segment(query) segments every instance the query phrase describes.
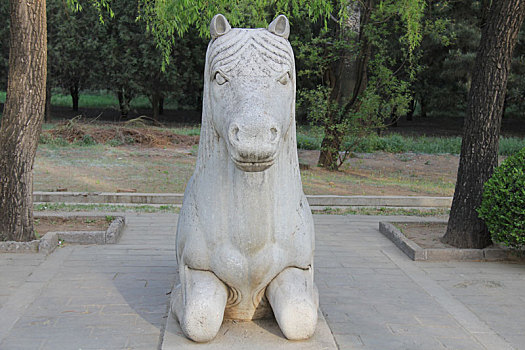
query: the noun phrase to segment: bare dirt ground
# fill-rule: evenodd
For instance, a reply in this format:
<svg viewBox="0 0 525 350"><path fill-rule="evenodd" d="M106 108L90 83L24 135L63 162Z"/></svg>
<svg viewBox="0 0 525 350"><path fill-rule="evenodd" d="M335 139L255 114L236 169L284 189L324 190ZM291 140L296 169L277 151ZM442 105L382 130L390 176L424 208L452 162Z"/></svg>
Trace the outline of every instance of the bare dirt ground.
<svg viewBox="0 0 525 350"><path fill-rule="evenodd" d="M107 230L109 223L105 218L64 218L42 217L40 218L35 218L34 223L35 231L40 237L50 231L102 231Z"/></svg>
<svg viewBox="0 0 525 350"><path fill-rule="evenodd" d="M425 223L394 223L395 226L409 239L416 243L421 247L427 249L432 249L455 248L452 246L441 242L440 240L445 234L447 225L444 223L427 222Z"/></svg>
<svg viewBox="0 0 525 350"><path fill-rule="evenodd" d="M452 155L430 155L409 153L393 154L380 152L368 154L356 154L345 163L339 172L330 172L315 166L319 155L319 151L313 151L299 150L299 157L301 161L310 164L310 169L302 172L305 191L310 194L338 194L371 195L436 195L449 196L453 194L459 157ZM327 182L326 178L333 180Z"/></svg>
<svg viewBox="0 0 525 350"><path fill-rule="evenodd" d="M100 145L88 147L53 147L46 145L39 146L34 169L34 189L38 191L51 191L62 190L84 192L108 192L129 191L158 193L167 192L182 193L193 172L196 159L194 146L175 144L168 144L162 147L126 145L115 147ZM453 192L458 162L458 156L446 155L391 154L384 153L358 154L353 158L338 172L331 172L315 166L320 152L299 150L300 161L310 163L310 169L301 170L304 190L308 194L361 195L414 195L451 196Z"/></svg>
<svg viewBox="0 0 525 350"><path fill-rule="evenodd" d="M193 171L196 159L195 155L199 137L175 134L172 129L149 126L151 119L142 117L124 122L102 122L94 119L82 121L76 118L59 122L50 130L44 130L42 137L48 140L47 144L40 144L35 164L34 189L42 191L138 192L164 193L169 192L182 193ZM308 164L309 168L301 171L304 191L309 194L360 195L409 195L452 196L455 185L459 156L446 154L438 155L407 153L397 154L387 153L355 154L335 173L316 167L320 151L298 150L301 163ZM450 136L460 134L462 119L438 120L417 118L413 121L400 120L397 127L388 128L385 133L396 132L407 134ZM519 135L525 134L524 122L507 121L503 128L514 128L514 132ZM51 140L58 138L78 145L65 147L54 145ZM97 142L96 146L82 147L77 144L85 141Z"/></svg>

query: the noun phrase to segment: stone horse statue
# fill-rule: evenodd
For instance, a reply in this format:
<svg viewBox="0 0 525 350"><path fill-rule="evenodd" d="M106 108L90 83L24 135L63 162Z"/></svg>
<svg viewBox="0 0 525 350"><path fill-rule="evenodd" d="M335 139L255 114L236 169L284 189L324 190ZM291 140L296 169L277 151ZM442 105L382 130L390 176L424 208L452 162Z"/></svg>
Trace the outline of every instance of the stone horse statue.
<svg viewBox="0 0 525 350"><path fill-rule="evenodd" d="M176 248L180 282L174 289L172 295L172 309L187 337L200 343L213 339L218 332L224 318L242 320L271 317L272 311L284 335L289 339L307 339L314 333L317 321L318 295L313 279L314 228L311 212L302 188L297 155L295 117L295 99L296 81L293 51L288 41L289 21L281 14L265 29L232 29L225 17L219 14L210 23L211 41L207 49L204 78L202 129L195 172L187 185L177 227Z"/></svg>

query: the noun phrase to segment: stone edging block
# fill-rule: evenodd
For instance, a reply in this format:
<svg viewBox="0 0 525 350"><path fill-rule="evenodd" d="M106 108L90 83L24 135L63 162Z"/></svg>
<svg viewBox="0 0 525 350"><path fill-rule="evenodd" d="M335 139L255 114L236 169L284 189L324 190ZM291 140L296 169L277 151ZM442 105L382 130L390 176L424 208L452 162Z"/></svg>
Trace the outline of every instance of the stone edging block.
<svg viewBox="0 0 525 350"><path fill-rule="evenodd" d="M160 205L166 204L177 205L181 205L184 195L179 193L122 193L100 192L46 192L34 191L34 203L102 203L125 204L137 204ZM357 195L353 196L325 195L307 195L307 199L311 207L339 207L403 207L426 208L450 208L452 201L452 197L407 196L361 196Z"/></svg>
<svg viewBox="0 0 525 350"><path fill-rule="evenodd" d="M34 241L24 242L8 241L0 242L0 252L15 253L25 253L38 252L40 240L32 240Z"/></svg>
<svg viewBox="0 0 525 350"><path fill-rule="evenodd" d="M469 249L447 248L422 248L416 243L406 237L399 229L389 222L379 222L379 231L388 238L411 259L415 261L510 261L521 260L513 254L512 250L502 247L490 247L483 249ZM412 223L418 223L417 221L406 221ZM430 221L419 221L419 223L429 222ZM431 221L435 223L440 221Z"/></svg>
<svg viewBox="0 0 525 350"><path fill-rule="evenodd" d="M48 232L40 239L27 242L16 242L14 241L0 242L0 253L42 253L47 255L54 251L60 241L79 244L116 244L121 237L125 223L125 217L117 215L111 223L106 231L80 231ZM90 216L74 215L69 217L92 217ZM56 216L60 218L65 216Z"/></svg>

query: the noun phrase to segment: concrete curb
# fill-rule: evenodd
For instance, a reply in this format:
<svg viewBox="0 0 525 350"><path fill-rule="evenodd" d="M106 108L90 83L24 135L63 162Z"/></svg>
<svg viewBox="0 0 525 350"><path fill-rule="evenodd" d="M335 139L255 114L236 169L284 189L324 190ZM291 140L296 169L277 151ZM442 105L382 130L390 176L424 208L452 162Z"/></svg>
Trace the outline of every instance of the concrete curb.
<svg viewBox="0 0 525 350"><path fill-rule="evenodd" d="M467 249L445 248L438 249L422 248L416 243L409 239L396 227L390 222L379 222L379 231L388 238L402 251L411 259L415 261L519 261L523 259L516 256L510 249L499 247L491 247L483 249ZM445 223L448 221L431 221ZM418 221L421 222L431 222L429 221ZM406 221L412 223L416 221Z"/></svg>
<svg viewBox="0 0 525 350"><path fill-rule="evenodd" d="M175 193L122 193L100 192L34 192L34 203L87 203L128 204L181 205L184 195ZM452 197L403 196L347 196L325 195L306 195L310 206L321 207L402 207L435 208L450 208L452 201Z"/></svg>
<svg viewBox="0 0 525 350"><path fill-rule="evenodd" d="M0 242L0 253L42 253L47 255L54 251L61 241L69 243L84 244L113 244L117 243L121 236L125 225L125 217L117 215L111 223L106 231L68 231L58 232L60 231L47 232L41 239L28 242L18 242L14 241ZM74 218L89 218L93 215L85 216L76 214L67 216L59 215L54 216L46 215L40 217ZM41 216L35 215L36 218Z"/></svg>

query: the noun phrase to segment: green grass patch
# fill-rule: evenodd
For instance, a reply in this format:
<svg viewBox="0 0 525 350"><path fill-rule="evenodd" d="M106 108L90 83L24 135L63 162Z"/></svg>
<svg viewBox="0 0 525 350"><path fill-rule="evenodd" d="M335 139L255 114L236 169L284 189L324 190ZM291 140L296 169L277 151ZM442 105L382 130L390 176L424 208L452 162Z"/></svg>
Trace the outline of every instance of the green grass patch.
<svg viewBox="0 0 525 350"><path fill-rule="evenodd" d="M108 204L82 204L60 203L41 203L34 206L34 211L54 211L77 212L93 211L110 212L127 212L150 213L179 213L180 207L172 205L163 205L159 206L143 205L132 206ZM449 215L450 209L427 209L423 210L417 209L389 208L350 208L346 209L334 208L327 208L320 210L311 210L315 214L344 215L396 216L419 216L423 217L440 216ZM110 215L106 216L108 221L112 221L113 216Z"/></svg>
<svg viewBox="0 0 525 350"><path fill-rule="evenodd" d="M100 92L81 92L79 96L79 108L113 108L118 109L119 107L118 99L115 93L102 91ZM72 97L68 94L56 93L52 95L51 103L53 106L72 107ZM143 95L139 95L132 99L130 105L131 109L147 109L151 108L151 104L149 98ZM164 109L178 109L179 107L176 101L167 98L164 103Z"/></svg>
<svg viewBox="0 0 525 350"><path fill-rule="evenodd" d="M354 152L363 153L385 152L390 153L406 153L408 152L426 154L452 154L456 155L460 154L461 148L461 137L435 137L423 136L415 137L393 134L379 137L374 134L358 140L349 136L344 142L344 148L347 148ZM319 150L323 137L322 129L318 127L306 126L299 126L297 130L297 140L298 148L302 149ZM525 138L513 137L500 137L499 154L509 156L516 153L525 146Z"/></svg>
<svg viewBox="0 0 525 350"><path fill-rule="evenodd" d="M181 126L183 127L167 128L165 129L175 134L191 136L199 136L201 131L200 126Z"/></svg>
<svg viewBox="0 0 525 350"><path fill-rule="evenodd" d="M312 210L313 213L320 214L343 215L349 215L394 216L420 216L425 217L442 216L450 214L450 209L442 208L444 209L414 209L392 208L381 207L379 208L368 208L364 207L362 208L326 208L319 210Z"/></svg>
<svg viewBox="0 0 525 350"><path fill-rule="evenodd" d="M179 207L172 205L159 205L161 206L144 205L130 206L98 203L94 204L81 204L59 203L42 203L34 205L34 211L63 211L68 212L91 211L116 212L129 212L152 213L177 213L181 210Z"/></svg>

